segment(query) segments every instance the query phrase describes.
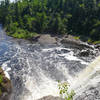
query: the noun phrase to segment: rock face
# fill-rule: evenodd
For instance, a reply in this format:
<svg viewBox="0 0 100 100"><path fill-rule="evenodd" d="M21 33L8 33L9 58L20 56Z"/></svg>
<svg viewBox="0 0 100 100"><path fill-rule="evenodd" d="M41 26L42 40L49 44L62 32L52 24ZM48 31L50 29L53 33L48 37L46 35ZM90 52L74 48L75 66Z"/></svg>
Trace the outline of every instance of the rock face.
<svg viewBox="0 0 100 100"><path fill-rule="evenodd" d="M6 78L4 72L0 67L0 100L10 100L11 93L12 89L11 82L7 77Z"/></svg>
<svg viewBox="0 0 100 100"><path fill-rule="evenodd" d="M89 51L91 50L81 50L83 51L79 52L79 56L81 56L85 57L89 56L91 52Z"/></svg>
<svg viewBox="0 0 100 100"><path fill-rule="evenodd" d="M80 49L88 48L91 49L95 49L93 47L79 40L74 39L74 37L69 35L68 36L63 38L61 41L61 43L65 45L66 46L67 44L67 47L72 47Z"/></svg>
<svg viewBox="0 0 100 100"><path fill-rule="evenodd" d="M47 96L45 97L44 97L38 100L65 100L59 97Z"/></svg>
<svg viewBox="0 0 100 100"><path fill-rule="evenodd" d="M55 37L50 36L52 35L46 34L48 35L44 34L46 35L41 35L39 39L38 40L39 43L44 44L54 44L58 42L56 40Z"/></svg>

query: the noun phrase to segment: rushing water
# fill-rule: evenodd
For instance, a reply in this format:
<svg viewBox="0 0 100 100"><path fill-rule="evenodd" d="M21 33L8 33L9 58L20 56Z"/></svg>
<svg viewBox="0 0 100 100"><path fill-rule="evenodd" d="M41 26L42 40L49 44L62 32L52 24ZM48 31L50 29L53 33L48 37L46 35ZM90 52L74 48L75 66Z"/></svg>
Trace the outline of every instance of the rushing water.
<svg viewBox="0 0 100 100"><path fill-rule="evenodd" d="M1 25L0 28L0 64L5 71L6 75L11 79L13 86L13 93L11 99L12 100L36 100L45 96L49 95L58 96L58 90L57 88L58 80L63 81L73 81L72 83L72 87L75 88L75 84L74 86L73 84L78 81L75 80L78 80L73 77L77 77L78 72L85 68L88 63L87 61L86 63L87 57L84 61L73 55L78 51L71 48L63 47L65 46L54 44L52 45L48 44L50 45L45 44L43 45L36 43L30 43L29 41L14 39L5 35L5 33ZM83 75L78 78L79 79L87 76L88 75L87 71L85 76ZM80 86L79 84L77 87ZM90 72L92 70L91 68Z"/></svg>

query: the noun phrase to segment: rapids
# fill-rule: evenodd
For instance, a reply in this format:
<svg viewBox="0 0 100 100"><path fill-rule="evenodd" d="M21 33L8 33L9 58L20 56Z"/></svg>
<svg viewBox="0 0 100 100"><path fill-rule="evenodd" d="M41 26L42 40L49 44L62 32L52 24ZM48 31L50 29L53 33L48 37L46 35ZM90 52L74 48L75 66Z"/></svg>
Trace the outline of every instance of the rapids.
<svg viewBox="0 0 100 100"><path fill-rule="evenodd" d="M53 96L58 96L58 89L57 84L58 86L58 80L63 81L69 81L69 82L71 85L71 89L74 89L77 94L80 95L81 92L81 95L84 90L85 92L85 86L86 88L90 82L90 84L92 83L94 84L100 82L100 75L99 77L100 70L99 66L100 64L99 59L100 61L100 57L98 58L91 64L86 68L86 67L91 60L87 60L91 58L85 56L84 60L79 57L75 56L76 50L78 53L78 50L76 49L64 47L64 45L50 44L46 44L32 43L29 41L24 40L20 39L15 39L6 35L5 31L3 29L1 24L0 27L0 65L5 71L7 77L11 79L13 86L13 91L12 95L11 100L36 100L43 97L44 96L52 95ZM84 71L82 70L85 69Z"/></svg>

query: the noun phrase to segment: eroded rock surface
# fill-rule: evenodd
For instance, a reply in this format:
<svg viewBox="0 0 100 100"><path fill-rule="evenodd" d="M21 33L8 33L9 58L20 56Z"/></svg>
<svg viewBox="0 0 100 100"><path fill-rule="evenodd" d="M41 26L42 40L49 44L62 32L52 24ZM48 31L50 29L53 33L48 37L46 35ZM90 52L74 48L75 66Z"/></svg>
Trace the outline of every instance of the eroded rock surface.
<svg viewBox="0 0 100 100"><path fill-rule="evenodd" d="M0 100L10 100L11 93L12 89L11 82L5 75L3 70L0 68Z"/></svg>

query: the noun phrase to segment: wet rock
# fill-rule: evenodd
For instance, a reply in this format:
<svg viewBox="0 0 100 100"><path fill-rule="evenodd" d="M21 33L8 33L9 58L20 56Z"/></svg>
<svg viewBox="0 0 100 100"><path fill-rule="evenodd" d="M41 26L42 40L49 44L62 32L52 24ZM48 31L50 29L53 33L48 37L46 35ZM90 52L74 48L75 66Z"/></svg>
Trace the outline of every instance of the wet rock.
<svg viewBox="0 0 100 100"><path fill-rule="evenodd" d="M37 35L32 38L30 39L29 40L37 42L40 37L40 35Z"/></svg>
<svg viewBox="0 0 100 100"><path fill-rule="evenodd" d="M0 67L0 100L10 100L11 93L12 89L11 81L5 76L4 72Z"/></svg>
<svg viewBox="0 0 100 100"><path fill-rule="evenodd" d="M65 49L61 49L61 52L66 53L71 52Z"/></svg>
<svg viewBox="0 0 100 100"><path fill-rule="evenodd" d="M41 36L37 36L33 38L34 41L38 41L38 40L40 37Z"/></svg>
<svg viewBox="0 0 100 100"><path fill-rule="evenodd" d="M94 48L98 48L96 49L100 50L100 44L98 44L94 46L96 47Z"/></svg>
<svg viewBox="0 0 100 100"><path fill-rule="evenodd" d="M81 56L86 57L90 55L90 50L83 50L77 55Z"/></svg>
<svg viewBox="0 0 100 100"><path fill-rule="evenodd" d="M44 97L38 100L65 100L59 97L47 96L45 97Z"/></svg>
<svg viewBox="0 0 100 100"><path fill-rule="evenodd" d="M96 49L93 50L89 49L84 49L86 50L82 50L76 53L75 55L79 57L91 57L93 59L97 56L99 55L99 51Z"/></svg>
<svg viewBox="0 0 100 100"><path fill-rule="evenodd" d="M90 88L87 87L85 91L79 96L76 98L74 99L77 100L100 100L100 84L96 85L98 86L90 86Z"/></svg>
<svg viewBox="0 0 100 100"><path fill-rule="evenodd" d="M88 43L83 42L78 39L79 40L74 39L74 37L72 36L68 36L67 38L63 38L60 42L66 46L67 47L72 47L80 49L89 48L90 49L94 49L94 47L91 47L93 46L86 44Z"/></svg>

